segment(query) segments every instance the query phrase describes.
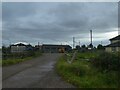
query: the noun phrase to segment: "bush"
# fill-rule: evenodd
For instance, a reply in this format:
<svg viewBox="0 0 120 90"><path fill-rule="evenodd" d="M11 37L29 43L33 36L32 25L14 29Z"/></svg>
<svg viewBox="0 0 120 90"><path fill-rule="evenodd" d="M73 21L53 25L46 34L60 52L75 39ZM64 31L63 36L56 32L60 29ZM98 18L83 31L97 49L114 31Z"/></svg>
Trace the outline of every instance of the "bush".
<svg viewBox="0 0 120 90"><path fill-rule="evenodd" d="M26 60L29 60L33 58L34 57L36 57L42 55L42 53L40 52L36 52L38 51L34 52L36 51L27 51L29 52L19 53L13 53L4 55L6 56L6 58L2 58L2 62L1 62L3 67L4 66L5 66L14 64L22 62Z"/></svg>
<svg viewBox="0 0 120 90"><path fill-rule="evenodd" d="M114 88L118 87L118 80L119 80L117 76L118 76L118 72L114 71L106 72L108 73L99 72L98 69L99 68L91 67L92 66L90 62L82 60L78 60L72 61L74 62L70 64L66 62L68 61L63 57L62 56L58 62L57 62L56 66L56 70L58 74L62 76L63 79L72 84L78 87L79 88Z"/></svg>
<svg viewBox="0 0 120 90"><path fill-rule="evenodd" d="M100 68L102 70L108 71L113 70L118 71L118 70L120 67L120 60L119 62L120 57L118 53L117 54L115 53L111 53L103 52L105 53L101 53L97 56L91 59L91 61L93 65L94 66Z"/></svg>
<svg viewBox="0 0 120 90"><path fill-rule="evenodd" d="M72 63L69 67L70 72L75 74L77 76L82 76L86 75L86 74L89 70L88 66L84 64L83 64L82 60L81 63L78 61L76 61Z"/></svg>

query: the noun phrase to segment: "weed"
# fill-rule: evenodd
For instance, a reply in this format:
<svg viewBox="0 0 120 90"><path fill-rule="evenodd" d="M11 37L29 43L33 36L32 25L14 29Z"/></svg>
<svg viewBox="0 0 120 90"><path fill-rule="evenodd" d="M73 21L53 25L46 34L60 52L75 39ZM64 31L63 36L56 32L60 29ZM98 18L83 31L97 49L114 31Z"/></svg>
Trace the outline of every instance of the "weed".
<svg viewBox="0 0 120 90"><path fill-rule="evenodd" d="M100 53L78 53L77 58L79 59L75 60L72 64L67 63L67 60L63 57L62 56L58 62L57 61L56 68L56 72L64 78L62 79L64 79L68 82L80 88L116 88L118 87L118 83L117 79L118 81L117 72L115 71L105 72L101 72L100 73L99 68L94 67L93 64L90 64L92 63L81 59L84 58L94 58L92 57L96 58L99 54Z"/></svg>

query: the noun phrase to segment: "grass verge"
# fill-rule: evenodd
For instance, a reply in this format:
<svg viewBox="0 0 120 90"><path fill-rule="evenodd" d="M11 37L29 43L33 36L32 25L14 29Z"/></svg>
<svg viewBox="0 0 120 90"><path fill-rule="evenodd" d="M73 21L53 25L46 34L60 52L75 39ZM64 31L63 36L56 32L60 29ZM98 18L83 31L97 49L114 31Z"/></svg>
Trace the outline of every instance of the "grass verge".
<svg viewBox="0 0 120 90"><path fill-rule="evenodd" d="M81 58L78 59L77 57L77 60L73 60L75 61L71 64L67 63L67 59L66 61L64 55L63 58L62 56L58 62L57 62L56 66L56 70L59 75L63 77L63 79L66 79L64 80L78 87L79 88L117 88L118 86L118 81L117 83L118 77L117 73L116 71L112 71L105 73L107 72L100 72L97 68L93 67L89 61L82 60ZM80 54L77 56L87 57L87 58L91 56L91 55L87 53L88 54L83 55L82 53L80 56ZM95 55L96 54L92 55L94 57Z"/></svg>

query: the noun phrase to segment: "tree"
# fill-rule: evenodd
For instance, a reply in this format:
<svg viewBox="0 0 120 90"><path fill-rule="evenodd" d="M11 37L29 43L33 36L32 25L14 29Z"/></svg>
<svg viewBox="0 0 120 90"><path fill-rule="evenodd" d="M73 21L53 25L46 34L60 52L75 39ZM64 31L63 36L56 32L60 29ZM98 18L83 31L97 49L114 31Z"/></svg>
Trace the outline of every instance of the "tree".
<svg viewBox="0 0 120 90"><path fill-rule="evenodd" d="M86 48L86 46L84 45L82 45L81 48Z"/></svg>
<svg viewBox="0 0 120 90"><path fill-rule="evenodd" d="M81 52L85 52L87 49L86 45L82 45L81 48Z"/></svg>
<svg viewBox="0 0 120 90"><path fill-rule="evenodd" d="M80 50L80 46L78 44L76 47L77 50Z"/></svg>
<svg viewBox="0 0 120 90"><path fill-rule="evenodd" d="M97 46L98 51L99 50L104 50L106 48L100 44Z"/></svg>

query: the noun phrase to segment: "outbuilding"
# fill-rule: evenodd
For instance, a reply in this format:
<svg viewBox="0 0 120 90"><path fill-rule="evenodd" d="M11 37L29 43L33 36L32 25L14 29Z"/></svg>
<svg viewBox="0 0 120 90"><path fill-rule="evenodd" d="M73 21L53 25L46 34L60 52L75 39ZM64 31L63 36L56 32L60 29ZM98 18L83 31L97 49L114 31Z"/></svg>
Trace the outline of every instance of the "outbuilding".
<svg viewBox="0 0 120 90"><path fill-rule="evenodd" d="M29 45L26 45L22 43L16 43L18 44L13 44L10 46L11 50L11 53L19 53L31 50L33 50L33 49L32 45L28 44Z"/></svg>
<svg viewBox="0 0 120 90"><path fill-rule="evenodd" d="M113 38L109 39L110 40L110 44L106 46L105 47L105 51L110 52L116 52L120 51L120 35L117 36Z"/></svg>
<svg viewBox="0 0 120 90"><path fill-rule="evenodd" d="M59 53L70 52L72 49L72 47L68 45L57 45L47 44L43 44L42 47L42 52L47 53Z"/></svg>

